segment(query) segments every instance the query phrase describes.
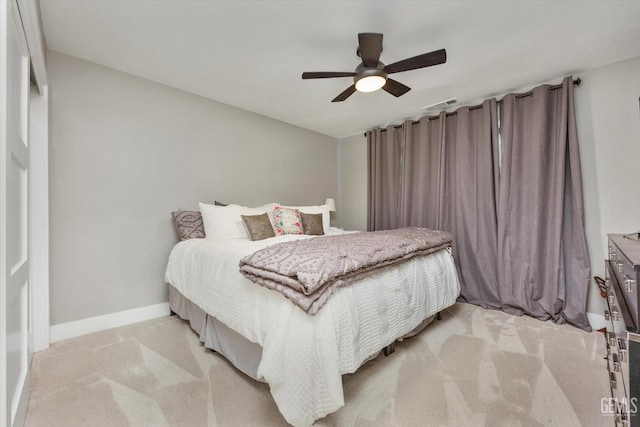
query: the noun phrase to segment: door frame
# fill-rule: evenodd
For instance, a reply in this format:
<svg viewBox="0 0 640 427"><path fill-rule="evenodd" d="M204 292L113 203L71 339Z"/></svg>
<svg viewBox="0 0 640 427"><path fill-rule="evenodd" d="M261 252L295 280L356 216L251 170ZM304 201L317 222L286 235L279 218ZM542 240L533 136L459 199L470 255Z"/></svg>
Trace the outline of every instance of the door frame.
<svg viewBox="0 0 640 427"><path fill-rule="evenodd" d="M50 346L49 265L49 197L48 166L48 114L49 96L48 77L46 63L46 52L47 48L40 16L39 2L31 0L17 0L18 7L26 39L32 66L32 80L36 85L31 87L29 115L30 157L29 184L30 246L31 285L30 306L30 352L42 351Z"/></svg>
<svg viewBox="0 0 640 427"><path fill-rule="evenodd" d="M26 414L29 392L30 365L33 352L48 348L50 341L49 298L49 211L48 188L48 83L46 69L46 44L43 34L38 1L28 0L7 0L1 5L0 16L3 22L14 22L21 46L30 64L27 78L35 85L22 89L27 107L26 140L29 146L26 161L28 165L26 214L28 227L27 255L28 269L26 273L29 284L24 322L27 332L23 342L26 364L24 377L14 390L8 390L4 384L0 391L0 427L22 425ZM6 293L9 289L7 258L0 261L2 299L0 304L0 352L0 377L7 378L7 309ZM0 206L0 245L4 254L7 249L7 204L6 194L2 194ZM0 100L3 117L0 121L6 123L7 104ZM20 393L13 402L10 409L8 392ZM1 156L6 156L8 148L3 146ZM6 39L8 33L2 28L2 38ZM11 63L2 61L2 67L10 67ZM4 157L3 162L9 161Z"/></svg>
<svg viewBox="0 0 640 427"><path fill-rule="evenodd" d="M29 170L30 154L29 143L30 57L17 2L13 0L0 4L0 47L4 52L0 59L0 75L4 76L0 84L0 142L0 162L2 169L2 186L0 190L0 268L0 353L0 409L0 427L21 426L24 421L29 393L31 323L30 314L31 310L30 249L31 243L29 219ZM19 87L9 86L15 82L8 77L13 70L18 70ZM12 163L26 171L23 176L19 170L16 175L12 175ZM18 56L9 53L14 42L18 45ZM9 210L9 201L23 205ZM9 114L17 105L20 110L17 116ZM19 246L10 248L9 244ZM10 375L14 377L9 381Z"/></svg>

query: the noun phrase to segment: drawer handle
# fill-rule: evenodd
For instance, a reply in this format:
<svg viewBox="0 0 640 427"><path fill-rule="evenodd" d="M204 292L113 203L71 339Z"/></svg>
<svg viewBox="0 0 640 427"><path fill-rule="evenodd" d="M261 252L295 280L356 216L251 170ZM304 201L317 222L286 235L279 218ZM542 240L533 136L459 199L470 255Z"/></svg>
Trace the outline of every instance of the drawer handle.
<svg viewBox="0 0 640 427"><path fill-rule="evenodd" d="M617 263L616 261L616 266L619 273L620 271L620 273L624 272L624 263L619 261Z"/></svg>
<svg viewBox="0 0 640 427"><path fill-rule="evenodd" d="M609 310L604 310L604 316L606 321L609 321L610 319L610 314Z"/></svg>
<svg viewBox="0 0 640 427"><path fill-rule="evenodd" d="M611 347L617 346L616 345L616 343L617 341L615 333L611 332L607 332L607 335L608 341Z"/></svg>
<svg viewBox="0 0 640 427"><path fill-rule="evenodd" d="M627 361L627 357L626 353L627 353L626 347L626 343L625 339L621 338L618 338L617 341L619 352L619 359L621 363L626 363Z"/></svg>
<svg viewBox="0 0 640 427"><path fill-rule="evenodd" d="M612 372L610 372L610 381L611 389L617 389L617 382L615 374Z"/></svg>
<svg viewBox="0 0 640 427"><path fill-rule="evenodd" d="M615 303L615 295L613 293L609 292L607 296L608 298L609 304L611 304Z"/></svg>
<svg viewBox="0 0 640 427"><path fill-rule="evenodd" d="M624 409L624 403L623 406L623 412L621 412L621 422L623 427L627 427L629 426L628 421L628 417L627 412L625 407Z"/></svg>
<svg viewBox="0 0 640 427"><path fill-rule="evenodd" d="M610 284L610 279L607 278L605 281L605 285L606 289L611 290L612 290L611 283ZM612 294L613 296L613 293Z"/></svg>
<svg viewBox="0 0 640 427"><path fill-rule="evenodd" d="M636 285L636 280L632 279L630 275L624 275L624 284L626 292L633 292Z"/></svg>
<svg viewBox="0 0 640 427"><path fill-rule="evenodd" d="M617 340L618 348L621 350L626 350L626 340L623 338L618 338Z"/></svg>
<svg viewBox="0 0 640 427"><path fill-rule="evenodd" d="M613 367L615 372L620 372L620 363L618 359L618 355L614 353L613 355L612 353Z"/></svg>
<svg viewBox="0 0 640 427"><path fill-rule="evenodd" d="M609 255L610 261L615 262L617 259L617 254L615 252L611 252Z"/></svg>
<svg viewBox="0 0 640 427"><path fill-rule="evenodd" d="M620 314L617 306L612 306L611 309L610 313L611 317L614 321L619 321L619 314Z"/></svg>

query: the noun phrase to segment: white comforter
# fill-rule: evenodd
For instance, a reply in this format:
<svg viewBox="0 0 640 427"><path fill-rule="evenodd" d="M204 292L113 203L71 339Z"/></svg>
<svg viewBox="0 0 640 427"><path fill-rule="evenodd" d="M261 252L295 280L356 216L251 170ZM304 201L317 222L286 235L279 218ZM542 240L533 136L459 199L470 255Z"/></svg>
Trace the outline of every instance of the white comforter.
<svg viewBox="0 0 640 427"><path fill-rule="evenodd" d="M386 269L355 284L338 290L315 316L309 316L280 294L251 282L239 274L239 262L242 257L277 242L310 237L289 235L253 242L246 239L231 239L220 241L197 239L182 241L175 246L170 255L165 280L198 306L249 340L263 346L263 355L258 370L258 377L265 380L280 411L288 422L295 426L307 426L344 405L341 375L354 372L367 359L420 324L424 319L453 304L461 291L452 257L446 250L424 257L418 257L392 269Z"/></svg>

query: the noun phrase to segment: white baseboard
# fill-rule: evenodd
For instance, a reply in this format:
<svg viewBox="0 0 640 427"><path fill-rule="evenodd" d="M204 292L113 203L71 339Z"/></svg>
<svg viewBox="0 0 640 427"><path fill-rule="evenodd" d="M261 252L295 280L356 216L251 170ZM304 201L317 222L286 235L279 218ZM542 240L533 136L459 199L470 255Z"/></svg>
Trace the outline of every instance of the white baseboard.
<svg viewBox="0 0 640 427"><path fill-rule="evenodd" d="M156 318L169 315L170 313L169 302L132 309L95 317L80 320L51 326L50 333L51 343L87 334ZM606 323L604 315L596 314L588 312L587 316L593 330L597 330L606 327Z"/></svg>
<svg viewBox="0 0 640 427"><path fill-rule="evenodd" d="M52 343L66 339L72 338L87 334L156 318L169 315L170 313L169 302L137 308L79 320L52 326L50 330L50 338Z"/></svg>
<svg viewBox="0 0 640 427"><path fill-rule="evenodd" d="M604 317L604 315L587 312L587 316L593 330L596 331L602 328L606 328L606 321Z"/></svg>

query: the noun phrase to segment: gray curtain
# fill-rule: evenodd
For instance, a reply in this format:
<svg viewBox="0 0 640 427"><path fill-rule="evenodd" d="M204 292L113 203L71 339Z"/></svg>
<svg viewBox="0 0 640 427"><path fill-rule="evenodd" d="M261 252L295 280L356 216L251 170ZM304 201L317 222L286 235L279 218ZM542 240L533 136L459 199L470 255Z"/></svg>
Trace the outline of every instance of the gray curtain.
<svg viewBox="0 0 640 427"><path fill-rule="evenodd" d="M479 107L457 109L456 114L447 117L445 141L446 157L445 191L447 198L444 206L446 219L444 227L454 235L453 253L461 280L461 300L489 308L500 308L500 292L497 275L497 197L499 185L499 144L496 99L485 100Z"/></svg>
<svg viewBox="0 0 640 427"><path fill-rule="evenodd" d="M548 85L539 86L529 94L521 95L511 94L504 97L501 112L502 155L500 184L498 196L498 277L500 300L504 311L518 315L526 313L543 320L552 319L557 323L569 323L586 330L591 329L586 316L586 306L590 272L589 259L585 236L581 173L573 97L572 77L566 77L561 88L552 90Z"/></svg>
<svg viewBox="0 0 640 427"><path fill-rule="evenodd" d="M454 237L453 252L461 281L463 300L493 308L500 308L497 284L497 232L496 201L499 172L498 149L497 104L494 98L476 107L459 109L451 114L442 113L437 117L424 117L417 122L406 122L403 149L400 220L401 226L417 226L444 230L452 233Z"/></svg>
<svg viewBox="0 0 640 427"><path fill-rule="evenodd" d="M368 180L368 212L367 227L368 231L399 228L401 226L399 216L401 192L401 179L403 128L390 126L384 130L377 129L367 132Z"/></svg>
<svg viewBox="0 0 640 427"><path fill-rule="evenodd" d="M417 226L446 230L454 235L453 252L461 281L461 300L518 315L527 314L543 320L552 319L557 323L569 323L586 330L591 329L586 316L586 307L590 270L585 234L581 176L571 77L566 77L560 89L544 85L524 95L509 94L503 100L500 116L501 129L499 135L497 101L491 98L478 107L464 107L453 113L406 123L400 128L372 131L367 134L369 160L369 230Z"/></svg>
<svg viewBox="0 0 640 427"><path fill-rule="evenodd" d="M443 111L438 117L423 117L417 122L405 122L404 127L405 132L403 148L402 189L400 210L399 214L401 226L414 226L435 229L444 229L444 193L443 189L444 181L444 145L445 115Z"/></svg>

